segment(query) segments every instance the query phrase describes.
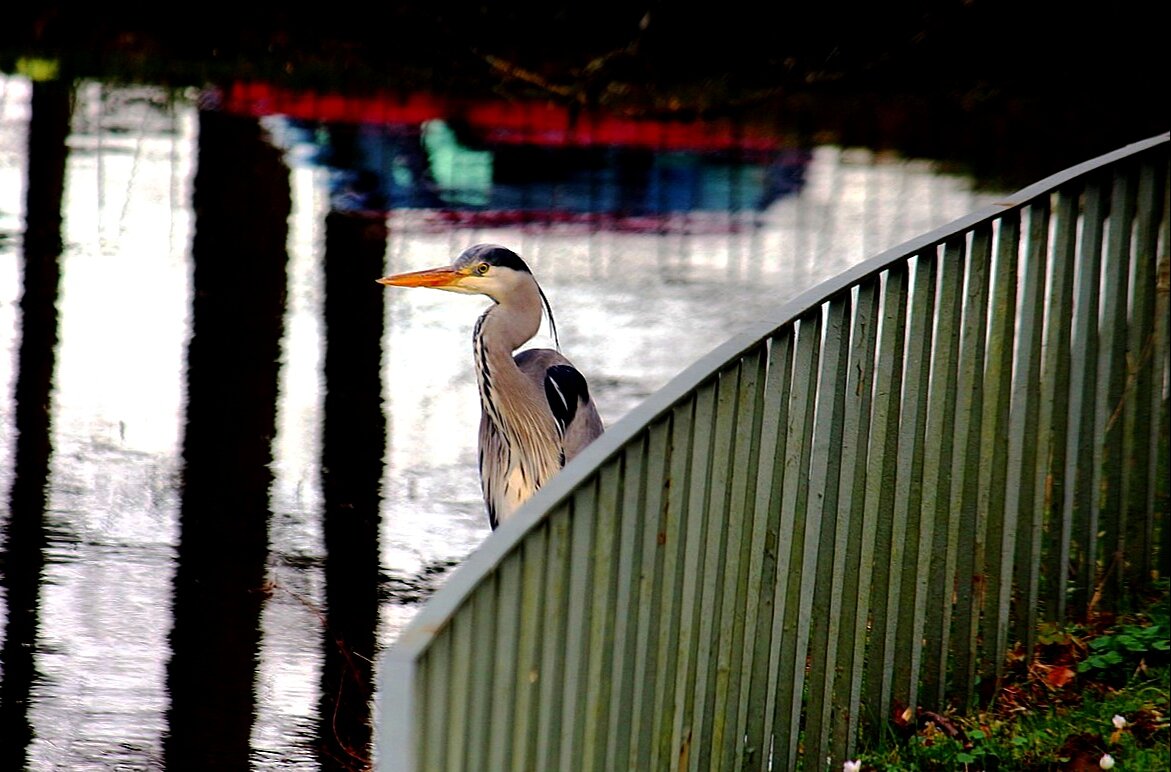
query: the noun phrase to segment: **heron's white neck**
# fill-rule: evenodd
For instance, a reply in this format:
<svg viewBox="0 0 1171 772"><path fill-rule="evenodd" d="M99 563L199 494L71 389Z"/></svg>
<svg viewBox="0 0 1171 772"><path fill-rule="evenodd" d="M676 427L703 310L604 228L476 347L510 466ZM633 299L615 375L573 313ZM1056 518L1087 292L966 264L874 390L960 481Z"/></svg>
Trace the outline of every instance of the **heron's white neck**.
<svg viewBox="0 0 1171 772"><path fill-rule="evenodd" d="M539 329L542 312L542 303L536 283L530 279L514 289L503 300L499 300L483 314L478 325L478 334L487 348L494 354L503 354L511 358L512 352L534 337Z"/></svg>
<svg viewBox="0 0 1171 772"><path fill-rule="evenodd" d="M530 393L532 386L521 372L513 357L513 352L533 337L539 328L542 308L540 293L534 280L516 287L481 315L477 322L473 337L474 358L482 408L502 434L510 435L519 428L507 426L504 416L514 415L526 422L542 420L536 416L541 412Z"/></svg>

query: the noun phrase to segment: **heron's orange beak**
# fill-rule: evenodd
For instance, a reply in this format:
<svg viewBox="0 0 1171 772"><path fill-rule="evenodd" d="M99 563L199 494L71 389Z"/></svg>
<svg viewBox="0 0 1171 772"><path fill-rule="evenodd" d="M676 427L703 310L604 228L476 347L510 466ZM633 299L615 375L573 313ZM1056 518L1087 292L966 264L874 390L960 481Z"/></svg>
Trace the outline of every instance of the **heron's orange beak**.
<svg viewBox="0 0 1171 772"><path fill-rule="evenodd" d="M399 274L377 279L378 283L391 286L445 288L449 287L463 278L465 275L448 267L445 267Z"/></svg>

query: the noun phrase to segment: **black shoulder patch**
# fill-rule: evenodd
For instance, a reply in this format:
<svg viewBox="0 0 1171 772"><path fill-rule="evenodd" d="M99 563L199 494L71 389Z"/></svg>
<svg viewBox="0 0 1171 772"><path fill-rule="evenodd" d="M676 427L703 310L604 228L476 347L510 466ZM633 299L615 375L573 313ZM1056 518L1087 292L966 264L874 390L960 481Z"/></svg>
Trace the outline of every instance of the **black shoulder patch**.
<svg viewBox="0 0 1171 772"><path fill-rule="evenodd" d="M547 369L544 383L547 399L554 417L563 433L575 418L578 406L589 402L588 386L582 374L571 365L553 365Z"/></svg>

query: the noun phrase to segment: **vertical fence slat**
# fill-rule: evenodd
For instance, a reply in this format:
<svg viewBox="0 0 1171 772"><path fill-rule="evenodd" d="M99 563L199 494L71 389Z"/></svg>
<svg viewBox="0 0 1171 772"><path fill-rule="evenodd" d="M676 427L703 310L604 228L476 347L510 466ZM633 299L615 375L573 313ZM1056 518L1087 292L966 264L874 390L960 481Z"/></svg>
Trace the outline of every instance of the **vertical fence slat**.
<svg viewBox="0 0 1171 772"><path fill-rule="evenodd" d="M800 618L801 573L805 556L806 513L809 489L809 460L818 373L821 323L820 308L803 315L797 327L795 361L785 446L783 488L781 492L780 542L772 639L776 642L775 670L770 670L770 681L774 684L775 700L771 716L773 729L772 767L788 769L795 768L800 727L798 717L804 679L806 641L800 638L806 621Z"/></svg>
<svg viewBox="0 0 1171 772"><path fill-rule="evenodd" d="M510 757L511 734L507 729L514 725L516 720L512 712L517 700L517 660L520 649L520 630L523 596L523 565L521 561L509 561L501 566L498 577L495 605L495 655L492 697L487 713L487 752L484 756L491 768L502 768Z"/></svg>
<svg viewBox="0 0 1171 772"><path fill-rule="evenodd" d="M831 755L830 720L837 663L842 587L840 580L844 570L848 517L839 511L838 503L842 465L841 453L845 416L845 398L849 361L851 294L847 292L830 300L826 320L810 476L810 497L807 517L810 523L806 538L817 536L813 576L803 578L804 582L812 584L809 609L803 609L803 615L810 619L809 670L804 741L804 767L811 770L823 769Z"/></svg>
<svg viewBox="0 0 1171 772"><path fill-rule="evenodd" d="M794 329L790 324L772 338L769 347L763 410L763 422L753 512L753 543L760 545L750 569L750 577L760 576L754 583L759 602L753 632L746 642L744 678L748 685L748 694L742 702L740 722L746 727L743 739L737 738L740 746L736 767L769 770L774 686L777 673L774 657L778 647L773 645L773 630L777 614L775 586L777 581L780 550L780 499L783 487L785 428L788 424L789 405L794 357Z"/></svg>
<svg viewBox="0 0 1171 772"><path fill-rule="evenodd" d="M1098 366L1098 396L1094 427L1100 455L1095 464L1095 488L1100 516L1099 530L1103 535L1101 541L1102 576L1091 600L1091 605L1104 599L1113 607L1120 595L1123 572L1122 535L1125 531L1127 514L1123 507L1123 417L1129 368L1127 346L1128 289L1130 273L1136 190L1133 168L1123 168L1116 171L1112 187L1106 246L1103 262L1102 309Z"/></svg>
<svg viewBox="0 0 1171 772"><path fill-rule="evenodd" d="M895 508L906 522L905 535L906 545L901 566L894 566L900 572L897 626L893 639L894 660L892 694L896 706L913 712L917 705L931 549L934 536L934 517L924 517L922 507L928 397L930 385L930 364L937 283L937 257L934 250L919 253L916 259L907 340L906 373L903 380L903 401L896 483Z"/></svg>
<svg viewBox="0 0 1171 772"><path fill-rule="evenodd" d="M852 327L842 442L842 474L839 493L839 511L847 526L846 555L841 578L841 616L837 646L840 676L834 680L832 725L834 756L852 756L858 732L864 647L869 617L869 591L873 554L873 528L864 528L867 458L870 425L869 418L873 395L874 360L877 341L880 280L875 277L859 287Z"/></svg>
<svg viewBox="0 0 1171 772"><path fill-rule="evenodd" d="M1005 510L1014 347L1016 342L1018 273L1020 241L1020 210L1011 210L999 218L988 336L986 349L984 393L985 401L981 431L980 489L978 497L978 511L985 533L984 565L978 575L982 578L978 635L981 644L979 671L988 678L981 679L983 701L990 700L1001 677L1004 658L1004 641L1007 637L1007 603L1000 605L1002 583L1012 585L1003 578L1006 571L1011 577L1018 513Z"/></svg>
<svg viewBox="0 0 1171 772"><path fill-rule="evenodd" d="M467 730L468 736L465 749L465 768L481 764L488 758L488 736L492 723L491 718L492 696L497 675L493 668L482 668L487 672L470 680L467 686L468 706ZM492 581L482 583L470 600L473 625L472 636L472 656L478 660L487 658L490 662L495 653L483 645L483 641L492 641L496 635L496 607L497 589L500 576L497 572Z"/></svg>
<svg viewBox="0 0 1171 772"><path fill-rule="evenodd" d="M612 692L603 742L605 748L604 769L615 769L628 763L632 725L635 738L640 736L641 705L635 706L647 689L634 686L646 682L647 657L651 649L646 632L652 600L650 592L653 579L656 552L654 540L647 542L646 534L657 531L657 510L651 511L645 505L647 476L646 471L647 438L645 434L624 450L621 509L615 603L613 609L615 629L611 672L602 676L610 680Z"/></svg>
<svg viewBox="0 0 1171 772"><path fill-rule="evenodd" d="M1007 620L1012 609L1012 627L998 626L997 653L998 668L1009 643L1024 643L1026 663L1030 661L1037 618L1037 567L1042 524L1042 502L1037 498L1038 480L1043 474L1044 463L1040 460L1048 451L1048 432L1040 432L1040 401L1044 305L1049 250L1050 200L1047 194L1028 207L1028 226L1019 307L1019 343L1013 377L1012 405L1009 426L1008 471L1005 506L1006 520L1017 519L1016 528L1006 525L1006 539L1016 539L1012 571L1004 571L996 603L1000 615Z"/></svg>
<svg viewBox="0 0 1171 772"><path fill-rule="evenodd" d="M1165 149L1159 156L1161 163L1162 208L1160 220L1157 255L1156 279L1154 359L1158 381L1152 395L1152 423L1157 429L1151 439L1152 446L1150 507L1152 514L1157 506L1161 514L1161 539L1151 534L1151 544L1157 544L1155 568L1160 576L1171 576L1171 525L1168 521L1171 508L1171 400L1168 396L1171 391L1171 291L1171 165Z"/></svg>
<svg viewBox="0 0 1171 772"><path fill-rule="evenodd" d="M549 527L545 524L530 534L523 545L521 588L521 601L518 637L514 716L511 735L511 763L522 769L535 767L538 710L540 706L540 686L542 670L542 645L545 632L544 625Z"/></svg>
<svg viewBox="0 0 1171 772"><path fill-rule="evenodd" d="M670 597L664 597L663 589L667 583L665 568L669 548L676 540L668 525L663 493L671 457L670 443L671 421L667 418L650 425L645 446L645 479L642 504L645 521L642 533L641 549L643 566L639 579L638 627L633 675L631 708L626 717L615 716L620 734L612 768L619 768L618 759L629 759L628 768L644 768L648 764L656 735L653 711L657 696L657 659L660 649L660 631L667 629L663 626L664 609L671 609ZM625 489L628 497L634 492L629 484Z"/></svg>
<svg viewBox="0 0 1171 772"><path fill-rule="evenodd" d="M426 658L426 697L419 714L421 724L417 757L422 768L441 770L446 768L447 734L450 728L442 713L451 687L448 676L454 668L452 660L452 636L450 627L435 638Z"/></svg>
<svg viewBox="0 0 1171 772"><path fill-rule="evenodd" d="M877 359L866 489L866 521L875 531L873 576L870 588L871 612L864 673L864 701L871 726L876 726L885 719L890 702L894 661L893 636L897 615L898 583L900 579L905 521L894 516L902 383L906 338L906 313L908 293L908 269L905 263L893 265L887 272L883 296L882 318Z"/></svg>
<svg viewBox="0 0 1171 772"><path fill-rule="evenodd" d="M1065 509L1066 493L1073 483L1066 476L1070 446L1068 437L1071 393L1071 337L1080 187L1070 187L1057 192L1053 215L1056 222L1046 305L1044 356L1042 366L1040 430L1038 452L1041 464L1036 496L1044 522L1043 547L1034 569L1035 578L1041 585L1037 596L1040 600L1042 619L1056 621L1063 618L1069 550L1071 520Z"/></svg>
<svg viewBox="0 0 1171 772"><path fill-rule="evenodd" d="M956 448L953 458L952 508L959 516L958 543L965 546L957 552L955 586L956 601L953 620L956 630L951 639L951 649L954 654L953 691L962 707L971 702L976 663L975 653L978 617L977 574L983 564L983 536L978 519L978 503L983 401L983 378L988 309L989 275L991 256L991 227L986 225L973 230L969 254L961 339L959 375L957 379L955 437Z"/></svg>
<svg viewBox="0 0 1171 772"><path fill-rule="evenodd" d="M452 644L452 676L449 680L448 705L446 713L451 719L450 727L446 733L446 768L450 770L459 769L466 764L468 722L469 718L469 701L467 697L467 691L470 685L470 678L473 650L474 618L470 612L463 612L462 618L453 620L451 628Z"/></svg>
<svg viewBox="0 0 1171 772"><path fill-rule="evenodd" d="M669 754L665 760L669 769L686 769L690 762L691 744L694 733L696 671L695 667L701 624L699 613L702 595L707 517L705 509L708 481L706 477L715 417L716 384L710 379L696 392L693 434L688 482L684 569L680 592L682 607L679 626L679 641L674 680L674 724Z"/></svg>
<svg viewBox="0 0 1171 772"><path fill-rule="evenodd" d="M1136 559L1124 563L1124 586L1135 592L1143 590L1151 580L1154 513L1152 453L1158 453L1152 440L1157 434L1153 397L1157 376L1155 304L1157 291L1158 233L1158 216L1162 207L1162 170L1152 160L1141 165L1139 172L1135 232L1135 258L1128 348L1130 365L1128 376L1126 421L1124 435L1124 491L1122 507L1129 527L1123 535L1127 553Z"/></svg>
<svg viewBox="0 0 1171 772"><path fill-rule="evenodd" d="M719 654L717 647L723 622L724 574L726 567L725 546L735 525L728 521L728 506L739 381L739 367L734 365L721 371L716 386L716 403L707 475L709 482L706 501L702 504L706 522L705 531L699 634L696 656L696 676L692 748L689 760L691 769L709 768L713 749L711 739L712 711Z"/></svg>
<svg viewBox="0 0 1171 772"><path fill-rule="evenodd" d="M1068 545L1063 551L1067 560L1058 566L1071 565L1071 586L1065 587L1066 577L1057 577L1058 619L1064 619L1071 613L1079 618L1084 618L1095 577L1094 567L1096 554L1097 500L1093 486L1095 438L1093 429L1097 389L1096 366L1098 355L1098 315L1101 273L1101 256L1105 214L1104 196L1101 181L1096 179L1086 185L1075 283L1075 310L1071 342L1071 360L1067 466L1064 477L1066 486L1063 507L1063 527Z"/></svg>
<svg viewBox="0 0 1171 772"><path fill-rule="evenodd" d="M929 569L927 602L928 620L924 627L923 680L920 692L920 703L935 710L943 709L951 636L952 598L955 585L958 548L959 510L953 506L952 475L957 436L955 426L966 246L961 236L947 241L938 268L938 307L933 344L925 452L922 510L924 518L933 519L932 558Z"/></svg>
<svg viewBox="0 0 1171 772"><path fill-rule="evenodd" d="M585 696L588 690L589 636L592 623L594 532L597 510L597 476L574 492L570 509L569 566L564 671L559 675L562 682L562 713L558 768L566 772L576 772L582 756L586 703Z"/></svg>
<svg viewBox="0 0 1171 772"><path fill-rule="evenodd" d="M728 608L721 633L711 745L717 755L711 766L733 770L738 749L745 730L738 707L742 701L742 679L745 663L745 629L756 614L756 594L749 575L757 545L752 542L752 508L750 492L754 487L760 447L762 402L767 364L767 346L763 343L754 351L747 352L741 360L735 424L737 428L732 463L732 481L730 493L724 598Z"/></svg>
<svg viewBox="0 0 1171 772"><path fill-rule="evenodd" d="M672 743L675 724L675 674L678 662L684 607L682 586L690 567L686 561L688 517L687 506L692 441L694 436L695 400L693 396L672 411L670 473L664 530L667 547L664 566L662 590L667 600L663 605L656 680L654 714L655 730L651 737L651 763L645 768L656 769L669 768L674 758Z"/></svg>
<svg viewBox="0 0 1171 772"><path fill-rule="evenodd" d="M613 682L609 677L613 664L616 627L625 625L630 617L616 615L617 595L617 561L621 545L617 541L621 490L623 482L620 459L608 461L599 471L598 487L593 514L594 542L591 555L592 573L589 586L590 610L585 668L584 714L579 721L583 726L580 752L574 768L605 770L606 734L609 724L608 713Z"/></svg>
<svg viewBox="0 0 1171 772"><path fill-rule="evenodd" d="M549 520L542 628L541 661L538 679L540 700L537 708L537 724L536 769L555 770L560 752L563 689L562 681L565 671L569 584L570 519L567 504L559 509L558 516Z"/></svg>

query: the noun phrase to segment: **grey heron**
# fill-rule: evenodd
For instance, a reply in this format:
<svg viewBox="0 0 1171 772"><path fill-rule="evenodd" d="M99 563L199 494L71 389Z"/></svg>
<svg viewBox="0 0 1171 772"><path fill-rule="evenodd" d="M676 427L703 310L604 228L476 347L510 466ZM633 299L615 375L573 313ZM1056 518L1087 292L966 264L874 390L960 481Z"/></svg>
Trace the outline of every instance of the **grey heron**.
<svg viewBox="0 0 1171 772"><path fill-rule="evenodd" d="M477 320L473 334L473 357L480 398L479 457L481 487L493 530L604 430L584 376L557 350L533 348L513 353L537 334L543 313L547 314L555 345L560 348L551 307L527 264L513 250L493 244L479 244L466 249L450 266L387 276L376 281L387 286L424 287L460 293L485 295L495 302Z"/></svg>

